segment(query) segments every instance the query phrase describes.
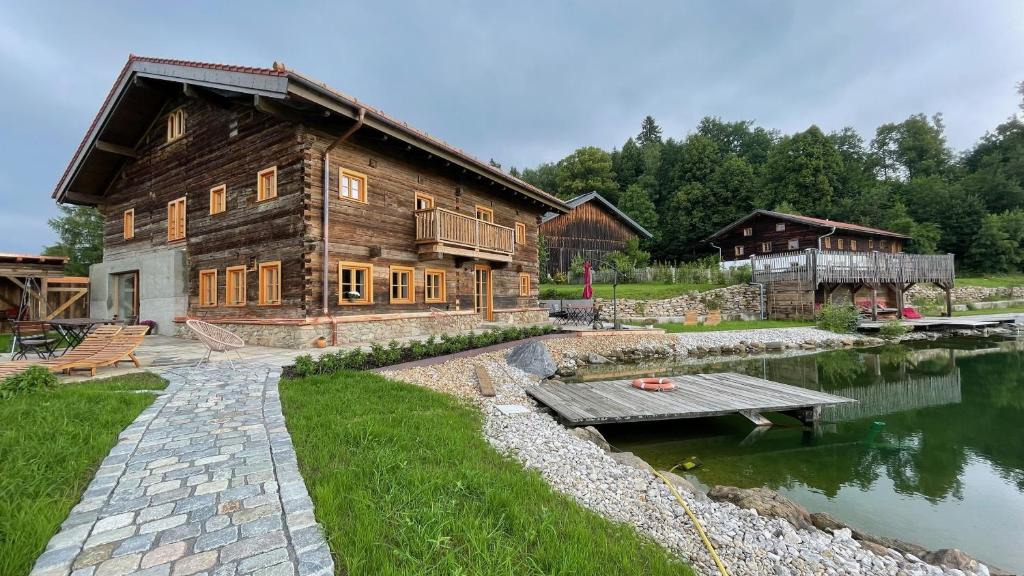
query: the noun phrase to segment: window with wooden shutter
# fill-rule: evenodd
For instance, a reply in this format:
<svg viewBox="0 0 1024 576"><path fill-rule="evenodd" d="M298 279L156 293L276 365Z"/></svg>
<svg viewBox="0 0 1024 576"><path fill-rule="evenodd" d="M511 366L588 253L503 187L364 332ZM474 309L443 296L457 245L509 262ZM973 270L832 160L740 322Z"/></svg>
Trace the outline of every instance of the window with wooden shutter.
<svg viewBox="0 0 1024 576"><path fill-rule="evenodd" d="M259 288L258 295L258 303L261 305L277 305L281 304L281 265L279 261L262 263L258 267Z"/></svg>
<svg viewBox="0 0 1024 576"><path fill-rule="evenodd" d="M186 199L183 197L168 203L167 236L168 241L174 241L183 240L186 236Z"/></svg>
<svg viewBox="0 0 1024 576"><path fill-rule="evenodd" d="M531 276L527 273L521 273L519 276L519 297L527 297L531 295Z"/></svg>
<svg viewBox="0 0 1024 576"><path fill-rule="evenodd" d="M434 208L434 198L430 195L420 192L416 192L415 195L414 210L424 210Z"/></svg>
<svg viewBox="0 0 1024 576"><path fill-rule="evenodd" d="M424 274L425 300L428 303L443 303L446 299L446 274L444 270L434 269L427 269Z"/></svg>
<svg viewBox="0 0 1024 576"><path fill-rule="evenodd" d="M124 211L123 216L123 239L128 240L134 238L135 226L134 209L129 209Z"/></svg>
<svg viewBox="0 0 1024 576"><path fill-rule="evenodd" d="M217 270L213 269L208 269L199 271L199 305L202 307L211 307L217 305Z"/></svg>
<svg viewBox="0 0 1024 576"><path fill-rule="evenodd" d="M226 185L220 185L210 189L210 202L209 213L212 215L221 213L226 210Z"/></svg>
<svg viewBox="0 0 1024 576"><path fill-rule="evenodd" d="M226 268L226 283L225 304L228 306L244 306L246 303L246 266L235 266Z"/></svg>
<svg viewBox="0 0 1024 576"><path fill-rule="evenodd" d="M410 267L398 266L390 266L390 303L395 304L410 304L415 302L414 269Z"/></svg>
<svg viewBox="0 0 1024 576"><path fill-rule="evenodd" d="M169 142L176 140L184 135L185 131L185 114L183 108L179 108L169 113L167 120L166 141Z"/></svg>
<svg viewBox="0 0 1024 576"><path fill-rule="evenodd" d="M272 199L277 197L277 167L275 166L258 172L257 181L257 201L262 201Z"/></svg>
<svg viewBox="0 0 1024 576"><path fill-rule="evenodd" d="M521 222L515 222L515 244L525 244L526 240L526 225Z"/></svg>
<svg viewBox="0 0 1024 576"><path fill-rule="evenodd" d="M338 266L339 282L339 304L360 305L371 304L373 300L373 266L368 264L349 262L339 262Z"/></svg>
<svg viewBox="0 0 1024 576"><path fill-rule="evenodd" d="M344 199L365 203L368 203L367 194L367 178L365 174L346 169L340 169L340 176L339 196Z"/></svg>

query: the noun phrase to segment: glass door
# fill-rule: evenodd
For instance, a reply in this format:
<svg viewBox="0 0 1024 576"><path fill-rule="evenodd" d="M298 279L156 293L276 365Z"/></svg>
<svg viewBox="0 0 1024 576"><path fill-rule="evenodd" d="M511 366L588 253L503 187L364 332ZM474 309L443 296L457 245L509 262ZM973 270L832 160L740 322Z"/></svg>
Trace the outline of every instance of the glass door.
<svg viewBox="0 0 1024 576"><path fill-rule="evenodd" d="M484 317L488 321L493 320L492 292L491 279L491 270L489 266L485 265L476 265L474 269L474 308L476 312Z"/></svg>
<svg viewBox="0 0 1024 576"><path fill-rule="evenodd" d="M126 320L138 317L138 272L126 273L114 275L114 312L118 319L122 320Z"/></svg>

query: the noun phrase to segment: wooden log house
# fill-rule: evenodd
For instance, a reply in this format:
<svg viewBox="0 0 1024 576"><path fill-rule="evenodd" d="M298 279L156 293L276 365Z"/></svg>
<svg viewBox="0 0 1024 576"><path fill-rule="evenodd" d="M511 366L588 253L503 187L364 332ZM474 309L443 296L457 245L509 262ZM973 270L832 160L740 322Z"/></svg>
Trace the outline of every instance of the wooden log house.
<svg viewBox="0 0 1024 576"><path fill-rule="evenodd" d="M256 68L131 56L53 193L58 202L98 206L104 215L104 261L90 270L94 314L136 315L157 321L161 333L180 331L185 318L198 318L226 326L253 344L310 347L319 336L339 345L478 328L487 322L532 323L546 320L546 310L537 307L537 231L542 213L568 211L564 202L447 144L282 65Z"/></svg>
<svg viewBox="0 0 1024 576"><path fill-rule="evenodd" d="M947 316L952 314L951 292L955 275L953 255L921 255L904 253L903 249L908 236L896 232L830 220L763 210L756 211L730 224L709 237L707 241L720 251L723 267L751 265L753 281L765 287L764 311L767 318L812 318L823 303L845 300L869 309L872 319L878 319L879 309L891 308L897 317L902 319L906 292L918 283L933 283L945 292Z"/></svg>
<svg viewBox="0 0 1024 576"><path fill-rule="evenodd" d="M629 241L639 237L649 239L653 235L597 192L589 192L567 201L570 211L566 214L552 211L543 216L540 231L546 242L549 256L546 271L550 275L568 273L572 260L578 256L597 264L610 252L625 250Z"/></svg>

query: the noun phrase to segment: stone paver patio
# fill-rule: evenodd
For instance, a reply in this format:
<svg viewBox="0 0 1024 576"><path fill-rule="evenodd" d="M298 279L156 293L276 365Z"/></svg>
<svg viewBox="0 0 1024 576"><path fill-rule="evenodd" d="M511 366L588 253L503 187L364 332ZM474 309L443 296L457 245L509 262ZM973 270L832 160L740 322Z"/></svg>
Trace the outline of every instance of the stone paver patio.
<svg viewBox="0 0 1024 576"><path fill-rule="evenodd" d="M148 576L225 576L251 574L266 576L333 574L333 561L298 469L292 443L284 422L278 393L279 363L260 363L250 360L236 363L233 370L227 362L205 365L198 369L175 367L161 373L170 383L166 391L123 432L81 499L36 563L31 576L117 576L136 573Z"/></svg>

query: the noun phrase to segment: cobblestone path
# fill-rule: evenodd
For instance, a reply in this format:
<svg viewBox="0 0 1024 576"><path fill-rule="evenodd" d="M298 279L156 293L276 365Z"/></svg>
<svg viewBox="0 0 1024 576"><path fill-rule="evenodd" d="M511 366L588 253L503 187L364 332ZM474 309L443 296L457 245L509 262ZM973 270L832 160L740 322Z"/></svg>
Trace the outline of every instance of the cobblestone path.
<svg viewBox="0 0 1024 576"><path fill-rule="evenodd" d="M161 373L170 383L166 391L124 431L83 496L34 566L31 576L116 576L135 574L150 576L333 575L333 563L298 468L291 440L285 426L278 394L280 368L263 365L231 366L222 362L197 369L177 368Z"/></svg>

